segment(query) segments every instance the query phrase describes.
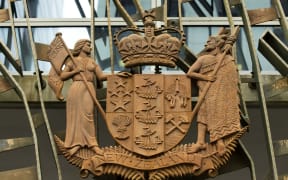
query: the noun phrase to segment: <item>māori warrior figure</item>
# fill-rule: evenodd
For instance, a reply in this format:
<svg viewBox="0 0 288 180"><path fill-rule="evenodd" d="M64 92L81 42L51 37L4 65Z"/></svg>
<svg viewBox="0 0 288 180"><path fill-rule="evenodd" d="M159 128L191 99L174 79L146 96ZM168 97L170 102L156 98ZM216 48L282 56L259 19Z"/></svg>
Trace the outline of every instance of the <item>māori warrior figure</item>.
<svg viewBox="0 0 288 180"><path fill-rule="evenodd" d="M219 154L222 155L225 153L225 145L223 140L226 136L231 135L241 130L240 121L240 113L239 104L240 102L238 92L238 71L234 60L229 50L223 57L223 52L227 44L227 38L230 38L230 45L236 40L226 35L219 35L214 37L210 37L205 46L204 50L200 53L196 62L192 65L187 73L187 76L198 80L197 84L199 88L199 97L204 94L204 98L198 112L197 117L198 134L196 143L192 145L191 152L197 152L206 148L205 136L207 131L210 135L210 143L215 143ZM215 76L213 72L219 60L221 64ZM209 80L211 84L207 92L202 91L207 84Z"/></svg>

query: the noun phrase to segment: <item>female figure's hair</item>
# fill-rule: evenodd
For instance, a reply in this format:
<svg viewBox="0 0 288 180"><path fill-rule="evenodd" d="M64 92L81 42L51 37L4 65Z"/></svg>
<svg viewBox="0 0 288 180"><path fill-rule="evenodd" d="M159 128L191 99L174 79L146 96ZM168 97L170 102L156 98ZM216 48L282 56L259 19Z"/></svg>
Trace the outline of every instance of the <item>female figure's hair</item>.
<svg viewBox="0 0 288 180"><path fill-rule="evenodd" d="M83 47L87 42L92 42L90 40L86 39L81 39L77 41L74 46L73 53L72 52L73 56L78 56L80 53Z"/></svg>

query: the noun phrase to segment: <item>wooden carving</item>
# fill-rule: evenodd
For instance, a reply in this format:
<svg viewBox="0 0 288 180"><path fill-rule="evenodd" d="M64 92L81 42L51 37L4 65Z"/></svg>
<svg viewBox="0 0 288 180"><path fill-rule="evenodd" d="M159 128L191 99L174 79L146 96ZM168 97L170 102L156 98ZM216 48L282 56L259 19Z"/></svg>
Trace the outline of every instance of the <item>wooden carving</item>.
<svg viewBox="0 0 288 180"><path fill-rule="evenodd" d="M0 80L0 93L6 92L7 91L13 88L9 83L8 81L1 77Z"/></svg>
<svg viewBox="0 0 288 180"><path fill-rule="evenodd" d="M191 103L188 103L191 97L190 80L184 75L167 76L161 75L145 74L147 75L133 75L133 77L128 78L115 76L117 75L108 77L108 82L107 87L108 91L107 96L107 107L106 111L107 117L107 124L110 131L115 140L124 147L129 150L148 157L170 150L180 142L188 130L191 120Z"/></svg>
<svg viewBox="0 0 288 180"><path fill-rule="evenodd" d="M162 28L156 29L153 21L155 17L155 13L145 11L143 14L143 21L145 28L143 29L127 28L121 30L114 35L114 41L117 46L120 53L122 57L122 60L126 67L131 67L141 65L154 65L156 64L171 67L175 67L175 63L178 59L178 54L181 47L185 40L184 33L178 29L170 27L168 28ZM174 37L167 33L164 32L169 31L177 34L180 38ZM122 38L122 34L126 34L128 30L131 33L136 33ZM144 35L139 34L144 32Z"/></svg>
<svg viewBox="0 0 288 180"><path fill-rule="evenodd" d="M55 140L61 152L71 164L78 166L81 170L80 175L84 178L91 174L98 176L106 174L119 175L126 179L164 179L191 174L197 176L204 174L211 177L216 176L219 168L226 163L235 149L239 138L246 132L247 128L240 125L240 116L238 90L238 72L230 52L231 47L236 40L237 30L230 34L223 30L216 37L210 37L205 48L197 60L190 68L187 74L168 75L160 74L135 74L121 73L113 75L104 75L101 70L88 55L90 51L90 41L82 40L76 43L73 53L67 61L64 70L59 73L55 72L63 80L72 78L73 82L67 97L67 123L66 136L64 141L55 136ZM159 30L156 37L153 21L153 14L146 13L144 17L145 31L145 36L135 34L119 39L121 32L132 30L129 28L116 33L117 45L126 67L132 67L136 65L160 65L173 66L178 59L177 54L182 40L172 36L165 31ZM95 95L95 89L92 83L96 77L100 80L107 80L107 88L105 120L111 135L118 144L117 146L99 147L97 143L93 121L94 107L97 103L92 100ZM197 114L198 132L196 143L180 144L182 139L186 136L192 121ZM191 101L191 79L198 79L199 95L197 104L193 107ZM210 140L206 143L205 138L207 132L210 136ZM134 32L143 32L134 28Z"/></svg>
<svg viewBox="0 0 288 180"><path fill-rule="evenodd" d="M72 78L73 82L67 94L66 107L66 132L64 146L69 152L72 157L80 148L87 148L93 151L97 154L102 154L102 150L98 146L94 124L94 115L95 109L93 100L96 96L94 82L96 78L102 81L107 79L107 76L103 74L101 69L90 56L91 49L89 40L82 39L77 42L73 50L73 55L70 55L70 59L66 62L64 61L70 52L66 47L64 42L59 34L58 34L51 44L48 52L48 56L51 60L52 65L52 70L50 71L49 82L50 87L54 88L58 91L55 91L57 96L60 97L61 89L63 85L62 81ZM62 71L62 66L65 62L65 67Z"/></svg>
<svg viewBox="0 0 288 180"><path fill-rule="evenodd" d="M202 53L195 63L191 66L187 74L188 77L198 79L199 95L200 99L197 103L202 103L199 109L197 118L198 126L198 138L196 143L192 148L191 152L195 152L206 148L205 137L206 130L210 135L210 143L215 143L219 154L225 154L225 145L222 139L227 136L240 131L241 130L240 123L240 111L239 106L240 102L238 94L238 72L233 58L230 52L231 45L235 41L235 37L220 34L215 37L210 37L206 44L206 46Z"/></svg>

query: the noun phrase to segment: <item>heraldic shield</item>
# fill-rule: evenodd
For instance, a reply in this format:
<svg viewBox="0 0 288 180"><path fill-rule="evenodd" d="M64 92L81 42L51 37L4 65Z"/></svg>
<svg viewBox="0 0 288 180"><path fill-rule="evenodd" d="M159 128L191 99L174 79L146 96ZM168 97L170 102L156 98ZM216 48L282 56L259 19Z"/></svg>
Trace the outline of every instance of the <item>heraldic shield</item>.
<svg viewBox="0 0 288 180"><path fill-rule="evenodd" d="M185 75L172 75L150 74L137 74L130 77L122 77L115 75L108 76L107 86L106 119L108 128L114 139L122 146L128 150L147 157L165 152L176 146L182 140L189 128L191 123L191 113L192 109L191 104L191 80Z"/></svg>

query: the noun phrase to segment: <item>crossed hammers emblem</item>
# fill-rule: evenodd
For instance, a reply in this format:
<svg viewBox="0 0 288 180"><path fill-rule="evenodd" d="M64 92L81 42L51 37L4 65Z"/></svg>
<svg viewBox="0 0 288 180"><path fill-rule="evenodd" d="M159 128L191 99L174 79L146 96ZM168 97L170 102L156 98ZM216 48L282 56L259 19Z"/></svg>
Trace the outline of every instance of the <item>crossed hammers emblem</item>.
<svg viewBox="0 0 288 180"><path fill-rule="evenodd" d="M186 117L180 115L176 116L175 116L171 114L170 113L167 117L166 121L165 122L166 124L171 123L172 125L172 126L166 133L166 135L168 135L174 131L174 130L178 129L181 133L185 134L186 132L186 130L181 127L182 124L186 124L189 123L187 119L188 118L184 118Z"/></svg>

